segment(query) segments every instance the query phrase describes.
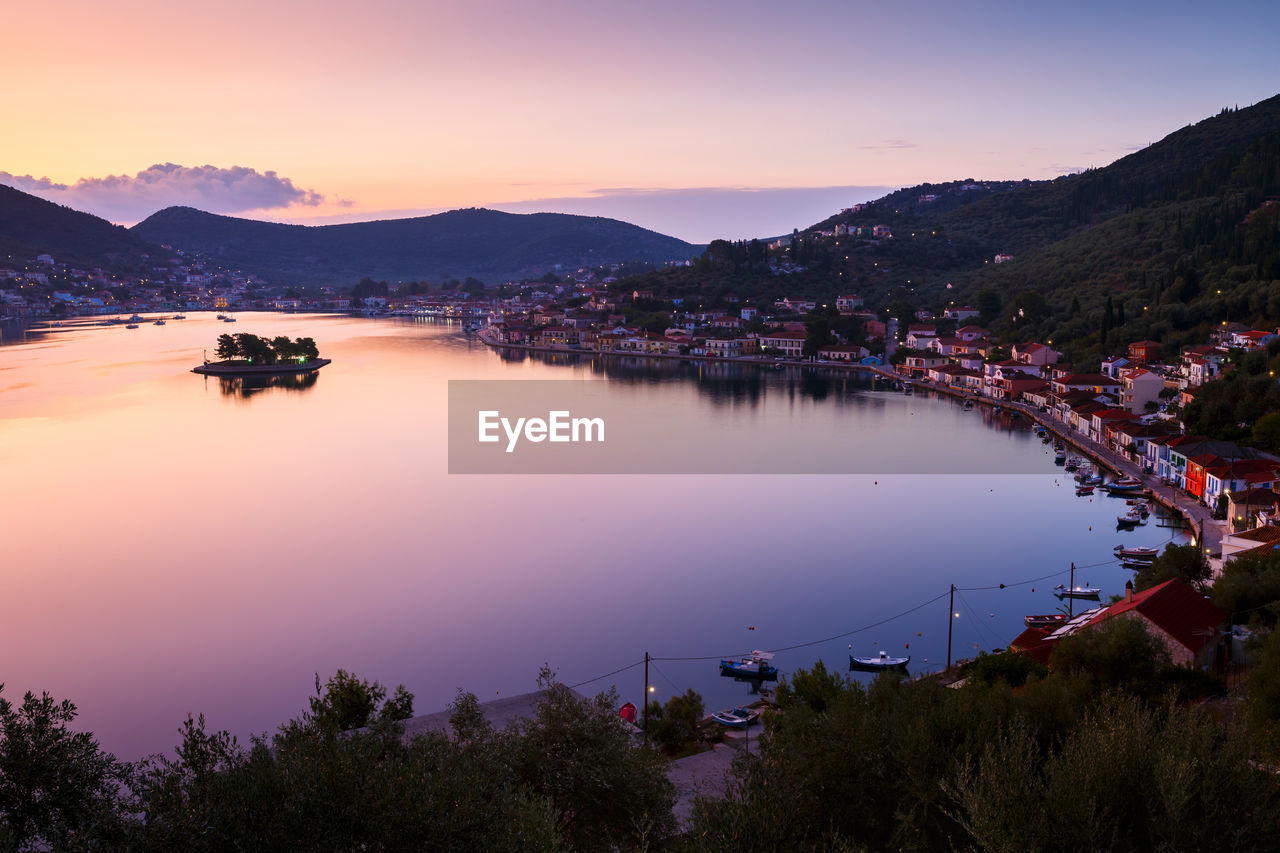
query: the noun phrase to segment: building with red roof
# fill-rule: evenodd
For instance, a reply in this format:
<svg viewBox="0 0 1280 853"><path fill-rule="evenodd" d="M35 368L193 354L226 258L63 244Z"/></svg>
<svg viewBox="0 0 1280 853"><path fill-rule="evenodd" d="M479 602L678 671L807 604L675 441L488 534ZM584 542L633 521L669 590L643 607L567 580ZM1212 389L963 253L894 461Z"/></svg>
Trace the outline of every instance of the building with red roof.
<svg viewBox="0 0 1280 853"><path fill-rule="evenodd" d="M1052 631L1028 628L1012 642L1009 649L1029 654L1047 664L1057 643L1064 638L1100 625L1112 619L1123 618L1139 620L1167 649L1173 664L1203 668L1210 663L1226 618L1225 612L1184 582L1176 578L1135 594L1131 584L1127 584L1124 598L1112 604L1092 609L1077 615L1065 624Z"/></svg>

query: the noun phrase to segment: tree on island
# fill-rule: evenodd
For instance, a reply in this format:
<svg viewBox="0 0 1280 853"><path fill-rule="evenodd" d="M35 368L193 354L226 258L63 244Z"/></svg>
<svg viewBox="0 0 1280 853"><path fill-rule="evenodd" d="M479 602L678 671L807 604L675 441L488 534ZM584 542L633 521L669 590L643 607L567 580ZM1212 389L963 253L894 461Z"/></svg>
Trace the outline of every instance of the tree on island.
<svg viewBox="0 0 1280 853"><path fill-rule="evenodd" d="M218 337L216 355L223 360L231 360L240 356L240 348L234 337L230 334L223 334Z"/></svg>
<svg viewBox="0 0 1280 853"><path fill-rule="evenodd" d="M225 334L219 336L216 351L219 358L225 360L243 359L252 364L269 365L291 361L313 361L319 358L318 348L313 338L301 337L295 340L291 339L287 336L277 336L269 341L256 335L247 333L239 333L234 336Z"/></svg>

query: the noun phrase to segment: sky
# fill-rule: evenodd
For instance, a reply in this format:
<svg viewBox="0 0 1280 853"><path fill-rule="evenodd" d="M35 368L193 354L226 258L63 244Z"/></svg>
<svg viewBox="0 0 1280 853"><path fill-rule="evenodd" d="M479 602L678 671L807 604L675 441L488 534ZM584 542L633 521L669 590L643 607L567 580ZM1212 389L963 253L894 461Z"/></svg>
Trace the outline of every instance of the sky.
<svg viewBox="0 0 1280 853"><path fill-rule="evenodd" d="M783 234L894 188L933 180L1046 178L1108 163L1227 106L1245 106L1280 93L1274 58L1280 3L1227 0L1208 6L1181 0L1073 3L798 0L784 4L739 0L364 0L221 0L216 4L150 0L49 0L7 8L4 84L0 86L0 181L126 225L174 203L221 213L300 223L399 217L479 205L517 212L544 210L614 216L692 241Z"/></svg>

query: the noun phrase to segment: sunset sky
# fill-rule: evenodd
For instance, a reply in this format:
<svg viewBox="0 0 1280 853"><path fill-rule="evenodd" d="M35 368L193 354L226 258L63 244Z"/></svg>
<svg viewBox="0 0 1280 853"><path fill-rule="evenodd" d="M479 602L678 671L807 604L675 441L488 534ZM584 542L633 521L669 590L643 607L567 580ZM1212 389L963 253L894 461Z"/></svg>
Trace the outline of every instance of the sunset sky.
<svg viewBox="0 0 1280 853"><path fill-rule="evenodd" d="M126 223L177 202L231 214L300 222L410 215L468 205L615 215L689 240L767 235L811 224L836 208L901 185L965 178L1041 178L1107 163L1226 106L1247 105L1280 92L1274 61L1280 9L1276 2L1082 2L1064 5L1015 2L668 0L633 2L558 0L365 0L223 0L215 5L151 0L50 0L6 9L5 82L0 89L0 181Z"/></svg>

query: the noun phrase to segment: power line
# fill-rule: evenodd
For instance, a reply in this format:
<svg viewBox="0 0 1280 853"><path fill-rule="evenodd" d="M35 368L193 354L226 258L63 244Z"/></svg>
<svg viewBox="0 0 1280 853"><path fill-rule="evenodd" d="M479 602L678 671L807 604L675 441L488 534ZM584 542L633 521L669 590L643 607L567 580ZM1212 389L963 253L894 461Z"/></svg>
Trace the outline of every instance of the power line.
<svg viewBox="0 0 1280 853"><path fill-rule="evenodd" d="M634 668L643 664L644 660L641 660L608 673L579 682L573 685L569 685L569 689L574 689L591 683L623 672Z"/></svg>
<svg viewBox="0 0 1280 853"><path fill-rule="evenodd" d="M886 618L842 633L819 639L771 649L774 653L791 651L823 644L846 638L886 624L922 609L950 595L948 591L913 607ZM1019 587L1068 574L1069 569L1061 569L1048 574L1025 580L994 585L973 587L956 587L956 592L985 591ZM651 666L655 661L674 662L691 662L728 659L744 656L743 653L703 656L670 656L649 658ZM643 664L643 660L569 686L574 689L632 669ZM967 600L962 596L961 601L982 630L987 630L998 643L999 638L977 618ZM1076 565L1077 570L1113 565L1115 558L1091 564ZM679 688L659 669L659 674L678 692Z"/></svg>
<svg viewBox="0 0 1280 853"><path fill-rule="evenodd" d="M888 623L909 614L919 610L948 596L949 592L940 595L921 604L887 618L843 633L817 640L772 649L771 652L784 652L821 644L844 638ZM734 657L738 655L718 655L716 656L679 657L659 657L652 660L671 661L695 661L724 659Z"/></svg>

